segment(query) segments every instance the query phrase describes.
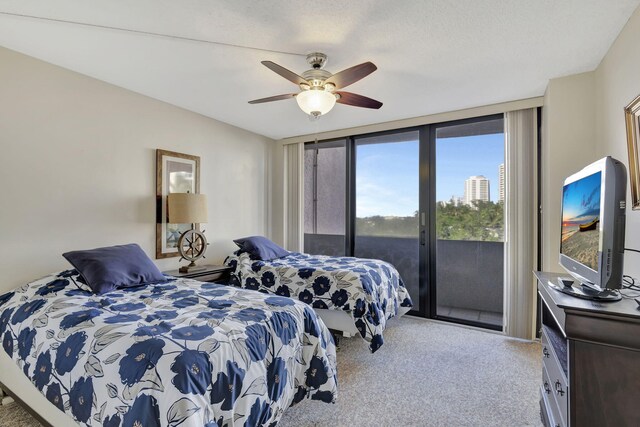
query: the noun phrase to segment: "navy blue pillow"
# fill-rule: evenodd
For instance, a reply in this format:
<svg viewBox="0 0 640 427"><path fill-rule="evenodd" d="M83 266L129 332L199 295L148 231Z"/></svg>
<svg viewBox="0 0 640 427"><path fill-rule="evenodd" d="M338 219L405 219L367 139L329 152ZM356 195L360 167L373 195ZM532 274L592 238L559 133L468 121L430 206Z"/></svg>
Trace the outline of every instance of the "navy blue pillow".
<svg viewBox="0 0 640 427"><path fill-rule="evenodd" d="M241 250L250 254L252 258L265 261L283 257L289 255L290 253L270 240L262 236L253 236L234 240L234 242Z"/></svg>
<svg viewBox="0 0 640 427"><path fill-rule="evenodd" d="M107 293L121 287L137 286L142 284L164 282L168 280L137 244L128 244L80 251L64 252L63 257L75 267L85 280L88 286L97 294Z"/></svg>

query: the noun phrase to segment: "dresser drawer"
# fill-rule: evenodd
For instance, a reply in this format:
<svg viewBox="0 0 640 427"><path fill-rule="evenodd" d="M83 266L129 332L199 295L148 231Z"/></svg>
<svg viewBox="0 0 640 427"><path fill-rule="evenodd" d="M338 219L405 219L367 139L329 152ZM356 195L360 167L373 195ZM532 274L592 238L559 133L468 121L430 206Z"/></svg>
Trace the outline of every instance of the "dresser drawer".
<svg viewBox="0 0 640 427"><path fill-rule="evenodd" d="M191 279L203 282L219 282L225 284L228 280L230 274L233 268L222 265L205 265L194 271L186 272L182 272L178 269L169 271L164 271L163 274L177 278L182 278Z"/></svg>
<svg viewBox="0 0 640 427"><path fill-rule="evenodd" d="M541 340L542 344L542 361L551 389L551 394L556 403L559 414L555 417L555 421L561 425L566 425L568 420L567 414L569 407L569 390L567 387L567 379L561 366L555 349L551 343L547 334L547 330L543 327Z"/></svg>
<svg viewBox="0 0 640 427"><path fill-rule="evenodd" d="M192 278L196 280L203 282L211 282L222 281L226 280L227 272L223 271L219 272L216 272L208 274L204 274L200 276Z"/></svg>
<svg viewBox="0 0 640 427"><path fill-rule="evenodd" d="M546 363L548 359L549 360L550 360L554 357L552 347L549 341L549 339L546 332L543 327L541 337L542 350L542 354L543 362Z"/></svg>
<svg viewBox="0 0 640 427"><path fill-rule="evenodd" d="M552 363L548 363L544 365L546 367L553 395L562 418L563 424L566 424L568 411L568 394L569 392L566 379L562 373L558 364Z"/></svg>
<svg viewBox="0 0 640 427"><path fill-rule="evenodd" d="M553 384L544 365L542 371L543 372L542 385L541 390L542 400L546 409L546 413L548 422L549 423L547 427L564 427L567 425L563 422L554 394Z"/></svg>

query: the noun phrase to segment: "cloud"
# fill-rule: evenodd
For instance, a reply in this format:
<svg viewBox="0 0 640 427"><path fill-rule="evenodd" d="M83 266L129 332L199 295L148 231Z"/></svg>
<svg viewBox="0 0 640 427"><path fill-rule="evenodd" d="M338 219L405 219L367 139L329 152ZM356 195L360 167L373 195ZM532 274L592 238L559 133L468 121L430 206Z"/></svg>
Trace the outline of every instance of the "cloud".
<svg viewBox="0 0 640 427"><path fill-rule="evenodd" d="M586 210L591 210L599 208L600 202L600 188L596 186L592 191L588 197L583 196L581 204L581 207ZM596 198L597 195L597 200Z"/></svg>
<svg viewBox="0 0 640 427"><path fill-rule="evenodd" d="M418 208L418 194L413 195L408 192L406 188L402 191L398 191L393 183L386 185L378 183L364 177L358 177L356 196L356 213L358 217L365 217L377 215L384 216L412 216Z"/></svg>

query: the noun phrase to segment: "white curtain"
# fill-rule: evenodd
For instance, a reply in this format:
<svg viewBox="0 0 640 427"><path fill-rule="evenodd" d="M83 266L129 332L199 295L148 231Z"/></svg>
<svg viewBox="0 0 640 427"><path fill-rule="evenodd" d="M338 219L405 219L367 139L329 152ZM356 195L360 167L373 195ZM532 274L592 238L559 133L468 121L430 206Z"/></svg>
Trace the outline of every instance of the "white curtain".
<svg viewBox="0 0 640 427"><path fill-rule="evenodd" d="M298 252L302 252L304 245L304 224L303 220L304 182L304 143L297 143L295 144L289 144L284 146L284 188L283 209L284 243L287 250Z"/></svg>
<svg viewBox="0 0 640 427"><path fill-rule="evenodd" d="M506 158L505 171L505 189L506 193L505 216L505 280L504 304L505 335L525 339L533 339L535 335L536 303L536 285L532 273L533 269L536 244L535 233L536 203L536 192L535 177L536 165L537 117L535 108L505 113Z"/></svg>

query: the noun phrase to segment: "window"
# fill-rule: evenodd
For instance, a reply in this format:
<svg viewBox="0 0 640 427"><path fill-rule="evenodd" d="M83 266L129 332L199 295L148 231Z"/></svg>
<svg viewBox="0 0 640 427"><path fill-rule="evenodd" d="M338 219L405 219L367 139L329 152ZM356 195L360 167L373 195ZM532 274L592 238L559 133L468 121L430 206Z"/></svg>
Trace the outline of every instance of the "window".
<svg viewBox="0 0 640 427"><path fill-rule="evenodd" d="M314 143L305 145L304 162L304 249L306 253L330 255L335 256L345 255L346 192L347 179L346 164L347 160L345 140Z"/></svg>

